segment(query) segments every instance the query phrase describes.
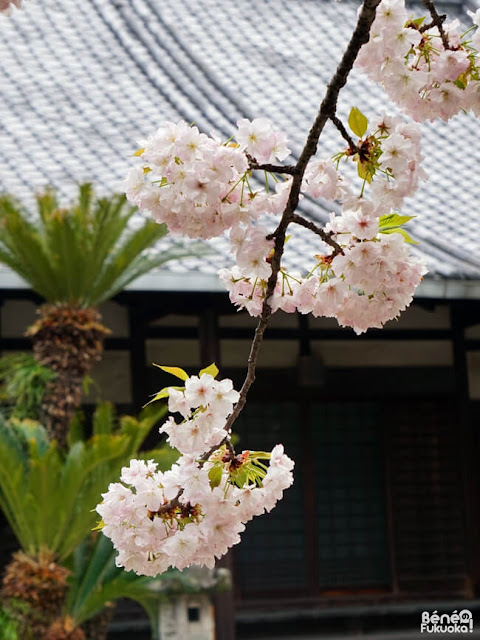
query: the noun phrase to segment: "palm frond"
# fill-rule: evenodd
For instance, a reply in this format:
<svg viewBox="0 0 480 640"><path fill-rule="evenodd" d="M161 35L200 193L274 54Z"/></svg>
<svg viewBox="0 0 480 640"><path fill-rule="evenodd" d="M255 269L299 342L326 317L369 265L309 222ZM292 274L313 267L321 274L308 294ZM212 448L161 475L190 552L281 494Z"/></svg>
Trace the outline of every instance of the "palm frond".
<svg viewBox="0 0 480 640"><path fill-rule="evenodd" d="M99 404L96 408L93 416L92 425L92 430L94 435L111 434L115 432L117 423L115 408L113 404L108 402L104 402Z"/></svg>
<svg viewBox="0 0 480 640"><path fill-rule="evenodd" d="M77 545L89 535L98 518L94 510L102 493L106 491L110 482L118 480L121 467L127 465L139 448L152 428L166 412L166 407L160 405L153 411L141 412L139 419L129 416L123 416L117 420L112 406L107 404L98 407L94 421L94 434L86 441L77 436L66 455L59 451L55 442L49 442L45 429L35 420L11 420L7 422L0 417L0 506L21 546L27 553L34 554L46 547L62 561L72 554Z"/></svg>
<svg viewBox="0 0 480 640"><path fill-rule="evenodd" d="M137 210L133 207L127 205L125 197L121 195L116 195L109 199L103 198L97 201L90 212L88 235L91 245L89 254L90 260L80 275L82 283L82 290L91 292L100 278L105 266L121 248L122 240L128 232L128 223Z"/></svg>
<svg viewBox="0 0 480 640"><path fill-rule="evenodd" d="M67 209L60 208L54 190L48 189L37 197L38 215L34 218L10 196L0 196L0 260L20 276L37 292L49 302L67 304L80 307L96 306L112 297L138 277L170 260L206 253L206 248L198 246L191 248L180 246L162 252L154 245L168 233L165 226L146 218L137 229L130 228L130 220L137 210L127 204L125 196L121 195L96 199L91 183L79 186L78 200Z"/></svg>
<svg viewBox="0 0 480 640"><path fill-rule="evenodd" d="M139 277L156 269L171 261L194 256L198 257L211 254L211 249L205 245L197 244L193 244L187 247L181 243L157 254L155 253L150 254L144 253L136 257L129 267L116 279L112 281L111 288L105 287L102 296L97 299L99 304L111 298L121 291L128 285Z"/></svg>
<svg viewBox="0 0 480 640"><path fill-rule="evenodd" d="M12 615L4 608L0 606L0 629L2 634L1 637L2 640L20 640L18 632L18 623Z"/></svg>
<svg viewBox="0 0 480 640"><path fill-rule="evenodd" d="M31 552L35 552L35 538L31 529L27 511L23 507L25 492L25 478L28 473L28 452L14 432L4 420L0 418L0 506L12 530L23 549Z"/></svg>
<svg viewBox="0 0 480 640"><path fill-rule="evenodd" d="M39 414L45 389L49 381L53 379L56 374L48 368L41 365L32 355L25 353L13 353L0 357L0 399L7 402L11 408L12 415L20 419L27 418L35 419Z"/></svg>
<svg viewBox="0 0 480 640"><path fill-rule="evenodd" d="M167 231L165 225L160 225L150 220L145 220L141 227L125 235L119 243L115 251L108 259L104 261L90 293L91 305L95 305L104 298L104 292L123 288L119 283L130 282L150 269L150 265L140 266L139 262L148 250L160 239L166 235Z"/></svg>
<svg viewBox="0 0 480 640"><path fill-rule="evenodd" d="M132 572L126 572L116 567L115 562L116 553L110 540L98 533L92 544L91 540L85 541L76 548L73 558L72 577L66 608L69 615L79 624L92 617L104 608L107 603L116 599L124 597L142 596L149 592L148 585L153 581L147 577L140 578Z"/></svg>
<svg viewBox="0 0 480 640"><path fill-rule="evenodd" d="M30 221L27 213L6 196L1 196L0 201L0 260L6 264L28 282L33 289L47 299L54 299L56 288L56 273L51 264L50 256L45 250L41 235L35 225Z"/></svg>

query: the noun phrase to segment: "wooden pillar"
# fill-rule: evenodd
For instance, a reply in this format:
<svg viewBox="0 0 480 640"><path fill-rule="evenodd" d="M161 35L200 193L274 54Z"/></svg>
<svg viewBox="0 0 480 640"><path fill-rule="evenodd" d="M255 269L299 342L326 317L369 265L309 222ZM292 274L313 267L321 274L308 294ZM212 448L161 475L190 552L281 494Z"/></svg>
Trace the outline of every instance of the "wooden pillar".
<svg viewBox="0 0 480 640"><path fill-rule="evenodd" d="M478 444L471 420L470 407L468 368L465 338L466 315L463 307L453 303L451 310L451 316L455 381L458 416L457 425L451 425L458 431L459 445L459 466L463 471L463 486L464 490L466 551L465 555L468 583L466 587L468 595L474 595L475 586L480 589L480 550L477 536L479 517L478 499L479 495L479 475L477 467L476 453Z"/></svg>
<svg viewBox="0 0 480 640"><path fill-rule="evenodd" d="M220 345L218 337L218 320L216 311L213 304L207 306L201 311L199 328L200 346L200 358L202 367L206 367L214 362L221 370L221 362ZM234 592L233 588L226 592L214 594L212 598L215 610L215 624L216 632L215 636L216 640L235 640L235 619ZM221 558L216 565L219 568L227 568L231 573L233 579L233 555L231 550L227 555Z"/></svg>
<svg viewBox="0 0 480 640"><path fill-rule="evenodd" d="M146 321L144 313L133 302L129 302L128 307L130 347L130 367L132 398L132 403L134 411L138 413L148 400L149 391L146 358Z"/></svg>
<svg viewBox="0 0 480 640"><path fill-rule="evenodd" d="M313 444L313 431L311 403L304 398L299 407L300 431L302 447L301 453L303 510L307 567L308 592L310 596L316 596L320 587L321 578L319 568L317 515L318 500L316 492L315 465L314 460L315 452Z"/></svg>
<svg viewBox="0 0 480 640"><path fill-rule="evenodd" d="M201 367L206 367L214 362L220 369L220 345L218 337L218 320L216 312L212 304L201 311L199 326L200 354Z"/></svg>
<svg viewBox="0 0 480 640"><path fill-rule="evenodd" d="M385 507L390 570L392 591L396 597L400 592L398 580L396 543L394 515L394 503L392 493L392 470L391 457L393 445L392 444L392 425L385 407L383 405L382 417L382 421L384 425L382 432L382 446L384 470L385 502Z"/></svg>
<svg viewBox="0 0 480 640"><path fill-rule="evenodd" d="M316 491L315 468L313 436L312 403L311 389L308 389L311 383L310 376L312 358L310 341L308 316L297 312L298 330L298 353L297 370L299 390L301 400L298 406L299 427L301 442L301 453L303 512L305 536L305 546L307 565L307 575L309 595L313 596L317 595L320 585L319 559L318 550L317 507L318 507Z"/></svg>

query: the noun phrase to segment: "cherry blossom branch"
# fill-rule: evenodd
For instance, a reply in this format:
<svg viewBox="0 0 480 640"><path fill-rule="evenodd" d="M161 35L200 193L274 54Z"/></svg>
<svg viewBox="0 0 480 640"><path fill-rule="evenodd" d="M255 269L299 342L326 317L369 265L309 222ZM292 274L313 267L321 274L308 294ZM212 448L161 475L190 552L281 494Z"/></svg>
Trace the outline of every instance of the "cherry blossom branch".
<svg viewBox="0 0 480 640"><path fill-rule="evenodd" d="M450 45L446 34L443 28L443 24L447 17L445 14L439 15L436 10L433 0L423 0L423 4L426 6L429 11L432 18L432 22L427 25L420 27L419 31L423 33L423 32L428 30L434 26L437 27L441 37L443 45L446 50L450 49L451 50L453 49Z"/></svg>
<svg viewBox="0 0 480 640"><path fill-rule="evenodd" d="M272 271L268 281L260 319L256 328L248 359L247 373L242 387L240 391L240 397L232 413L227 420L224 429L229 432L245 405L248 392L255 379L256 364L262 341L272 310L270 301L275 289L283 255L287 229L289 225L295 218L295 212L298 206L301 186L308 163L316 153L319 139L327 120L335 117L338 97L341 90L345 85L361 47L368 41L371 26L375 18L376 9L381 0L365 0L360 11L356 26L339 65L329 84L315 120L308 134L306 142L295 167L289 198L280 222L272 235L274 242L274 249L271 264Z"/></svg>
<svg viewBox="0 0 480 640"><path fill-rule="evenodd" d="M344 126L343 124L337 116L334 115L329 118L338 130L346 142L347 142L352 153L353 154L359 153L359 147L356 145Z"/></svg>
<svg viewBox="0 0 480 640"><path fill-rule="evenodd" d="M249 169L254 170L263 170L272 173L286 174L290 175L294 175L299 171L295 165L276 165L267 163L263 164L258 163L256 159L247 153L246 156L249 162Z"/></svg>
<svg viewBox="0 0 480 640"><path fill-rule="evenodd" d="M356 27L327 88L296 165L260 164L257 159L282 161L288 152L284 133L275 131L267 119L237 121L236 143L217 155L221 141L204 138L196 127L188 127L185 122L164 124L140 152L148 164L130 171L126 196L136 204L149 204L157 188L168 189L167 206L159 201L155 217L192 237L214 237L231 227L231 240L237 252L237 267L218 272L230 291L231 300L260 317L250 349L245 379L239 394L231 380L214 380L218 370L213 364L192 377L177 368L161 367L185 381L185 387L172 387L157 394L156 400L168 394L170 411L186 417L179 425L172 416L160 429L183 456L169 472L156 471L155 462L132 461L129 469L122 470L122 485L114 484L97 509L106 532L120 552L118 564L153 576L171 566L181 569L196 563L210 566L238 540L245 523L264 510L269 511L293 482L293 464L279 443L270 453L245 451L237 456L230 440L231 428L245 406L249 390L255 379L257 360L270 317L276 308L321 314L318 303L335 297L335 314L341 326L352 326L358 334L395 317L410 301L427 268L421 260L410 256L398 232L409 217L386 213L417 188L420 172L402 174L405 163L417 165L422 157L416 131L394 115L375 127L375 132L364 138L369 120L356 109L349 121L354 136L360 138L357 146L336 114L338 97L356 61L374 75L380 58L371 55L367 42L380 0L363 0ZM315 256L317 262L305 280L289 275L281 263L290 224L302 225L332 247L331 255ZM330 224L331 233L297 213L302 186L306 195L343 200L345 211ZM400 56L409 71L412 57L417 70L437 57L440 70L442 62L436 27L432 33L414 34L406 44L409 54ZM350 147L333 158L336 169L321 159L311 162L327 121L331 120ZM337 160L357 153L359 176L363 181L360 197L351 206L350 191L341 187ZM266 175L265 192L253 192L248 181L249 171L256 169L289 175L270 197ZM159 144L171 145L172 132L180 134L163 170L147 177L150 153ZM467 82L478 80L478 66L471 66L479 47L477 38L472 49L460 41L459 50L470 52L457 63ZM430 106L427 89L413 84L414 108L429 118ZM282 215L272 234L263 227L252 224L263 209ZM363 199L364 187L377 172L393 183ZM200 232L192 210L200 193L202 206L214 216ZM213 157L224 177L210 182L202 180L203 167L210 169ZM401 5L392 29L408 20L407 10ZM440 31L445 17L436 15L432 0L425 0ZM182 179L172 181L168 170L183 163ZM385 45L396 35L384 25ZM133 520L123 520L126 498ZM388 11L378 17L379 28L388 16ZM453 25L446 32L457 41ZM417 31L423 19L410 23ZM183 178L191 173L197 179L187 182ZM319 266L323 272L309 279ZM241 215L231 220L241 206ZM191 157L194 146L200 150ZM245 159L245 148L252 154ZM119 508L123 521L118 524ZM478 13L473 18L478 27Z"/></svg>
<svg viewBox="0 0 480 640"><path fill-rule="evenodd" d="M331 246L334 250L332 257L339 254L344 253L341 247L333 238L331 232L326 232L321 228L317 226L314 222L308 220L297 214L294 214L292 217L291 222L299 225L304 227L308 229L314 233L320 236L323 241Z"/></svg>
<svg viewBox="0 0 480 640"><path fill-rule="evenodd" d="M290 223L302 225L318 235L333 248L336 254L341 253L342 249L330 235L295 212L298 207L300 190L305 172L309 161L315 154L320 136L328 119L336 120L336 108L338 96L346 81L361 47L368 41L370 29L375 17L375 12L380 0L365 0L354 31L341 61L329 84L315 120L309 132L303 149L295 166L260 165L253 157L248 156L251 169L262 169L273 172L288 173L293 176L289 198L281 219L271 237L274 241L274 248L271 260L271 274L268 280L260 317L251 346L247 366L247 373L234 409L227 419L224 427L226 434L222 441L203 454L199 461L201 467L219 447L226 445L231 460L235 460L235 452L229 438L232 427L245 405L248 392L255 379L256 365L265 332L272 311L271 298L275 289L283 255L287 229ZM181 488L175 497L164 504L156 511L148 513L151 519L177 509L188 508L179 501L185 490Z"/></svg>
<svg viewBox="0 0 480 640"><path fill-rule="evenodd" d="M184 491L183 487L178 492L176 496L160 507L155 511L149 511L149 517L152 521L155 516L160 516L168 512L180 507L185 506L180 503L180 498Z"/></svg>
<svg viewBox="0 0 480 640"><path fill-rule="evenodd" d="M162 515L176 508L183 508L185 505L180 502L180 498L184 492L183 488L177 492L176 496L161 506L155 511L150 511L148 516L152 519L156 516ZM221 443L213 446L206 452L202 456L199 461L199 466L202 467L207 462L211 455L224 445L225 445L231 460L235 459L235 451L230 441L228 433Z"/></svg>

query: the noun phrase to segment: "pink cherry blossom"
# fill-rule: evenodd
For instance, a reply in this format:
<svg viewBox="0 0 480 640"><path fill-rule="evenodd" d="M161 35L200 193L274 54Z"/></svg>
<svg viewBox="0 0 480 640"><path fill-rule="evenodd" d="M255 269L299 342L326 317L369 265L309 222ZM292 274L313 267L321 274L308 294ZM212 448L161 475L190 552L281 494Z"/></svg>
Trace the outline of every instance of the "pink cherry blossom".
<svg viewBox="0 0 480 640"><path fill-rule="evenodd" d="M12 6L15 6L19 10L22 6L22 0L0 0L0 14L9 15L11 14L11 10Z"/></svg>
<svg viewBox="0 0 480 640"><path fill-rule="evenodd" d="M303 192L315 198L323 198L327 200L332 201L340 197L341 193L340 184L342 178L330 159L323 160L319 159L312 159L309 163L305 173L302 188Z"/></svg>
<svg viewBox="0 0 480 640"><path fill-rule="evenodd" d="M286 145L287 139L285 133L275 131L271 122L265 118L258 118L251 121L246 119L242 119L237 122L237 130L235 137L242 149L261 163L269 163L278 160L283 160L290 154L290 150Z"/></svg>
<svg viewBox="0 0 480 640"><path fill-rule="evenodd" d="M390 98L416 121L440 119L448 120L461 110L470 108L477 115L478 105L471 106L469 98L474 84L478 83L479 61L478 57L479 41L478 29L464 38L458 20L442 25L450 48L446 49L436 26L420 31L413 19L408 19L402 0L382 0L377 10L369 41L362 49L355 63L377 82L383 84ZM478 12L469 14L478 28L479 24Z"/></svg>
<svg viewBox="0 0 480 640"><path fill-rule="evenodd" d="M116 564L139 574L154 576L172 566L181 570L193 564L204 565L213 569L216 559L225 554L229 548L238 543L246 523L254 517L272 509L293 481L293 462L285 453L282 445L276 445L270 453L244 451L234 458L225 446L216 450L208 442L213 433L220 432L221 436L217 441L218 446L226 437L225 420L240 397L230 380L217 381L208 373L187 378L183 392L173 388L168 391L175 396L174 406L178 405L178 393L184 393L192 410L182 423L176 424L171 416L160 430L168 433L171 441L175 440L183 454L170 470L161 473L153 461L132 460L129 467L121 471L121 482L111 484L96 509L103 521L103 533L110 538L118 553ZM237 469L245 464L250 464L251 457L271 461L265 473L259 466L251 466L242 486L236 480ZM204 433L194 446L193 429L201 420ZM211 472L215 472L216 482L212 482ZM185 430L190 433L182 437L181 430ZM251 473L259 473L257 481Z"/></svg>

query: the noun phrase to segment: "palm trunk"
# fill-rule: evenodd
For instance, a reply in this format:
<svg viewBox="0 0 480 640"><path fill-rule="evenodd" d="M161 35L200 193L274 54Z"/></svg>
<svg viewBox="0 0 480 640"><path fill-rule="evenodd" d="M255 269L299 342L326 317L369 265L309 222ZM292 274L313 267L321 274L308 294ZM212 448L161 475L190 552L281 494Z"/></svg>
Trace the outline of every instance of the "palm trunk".
<svg viewBox="0 0 480 640"><path fill-rule="evenodd" d="M40 317L26 333L32 338L34 354L39 363L51 369L57 376L47 385L42 402L42 420L50 436L58 441L59 447L65 448L70 423L76 409L80 406L83 388L83 380L101 356L103 349L103 338L109 331L101 323L101 314L93 308L77 308L66 305L55 305L45 304L39 310Z"/></svg>
<svg viewBox="0 0 480 640"><path fill-rule="evenodd" d="M112 606L108 606L92 618L83 623L81 626L86 638L89 640L106 640L108 633L108 628L113 618L115 610L113 604Z"/></svg>
<svg viewBox="0 0 480 640"><path fill-rule="evenodd" d="M69 426L75 411L81 404L84 377L89 374L93 366L101 357L103 349L103 338L110 331L101 324L101 315L96 309L90 308L83 309L64 305L56 305L44 304L38 311L40 317L26 333L32 338L34 355L38 362L52 370L57 376L47 384L42 401L42 414L41 419L51 438L57 440L60 448L66 448ZM105 640L112 614L109 607L87 624L89 640ZM64 639L71 636L80 639L85 637L82 631L76 628L70 631L61 619L57 619L49 630L48 640Z"/></svg>
<svg viewBox="0 0 480 640"><path fill-rule="evenodd" d="M54 557L47 552L40 552L37 557L32 557L21 551L13 554L11 561L6 568L2 583L1 598L7 609L19 623L21 638L36 640L44 637L54 621L60 614L67 588L67 577L69 572L63 567L55 562Z"/></svg>

